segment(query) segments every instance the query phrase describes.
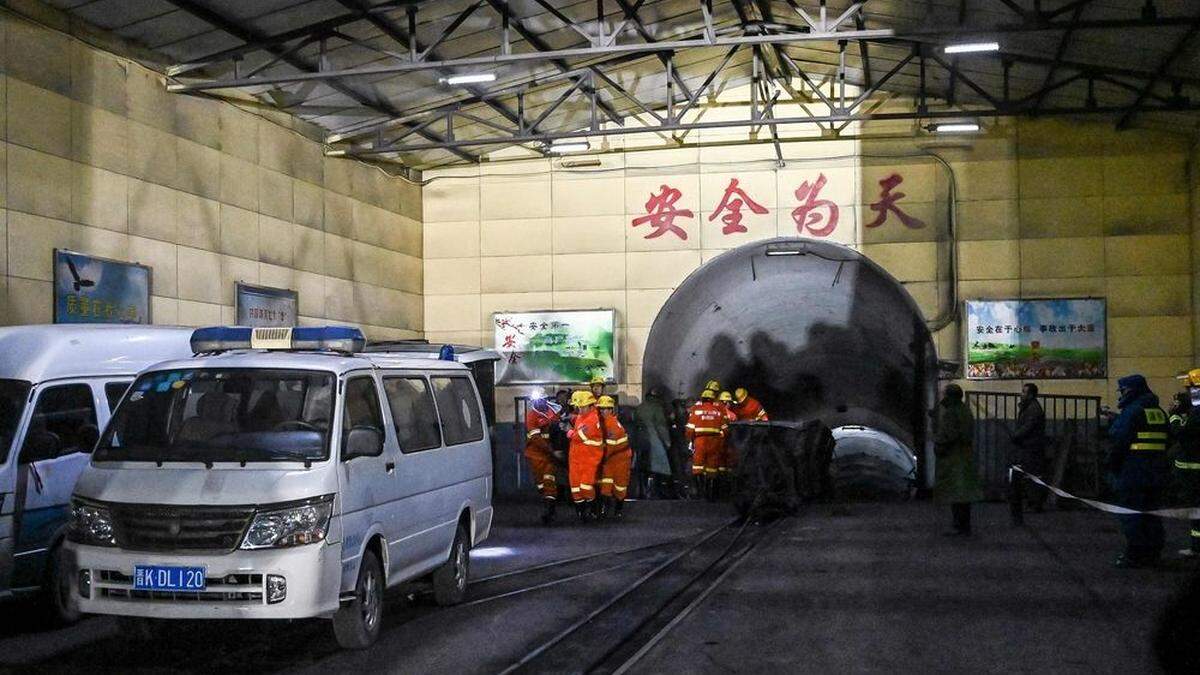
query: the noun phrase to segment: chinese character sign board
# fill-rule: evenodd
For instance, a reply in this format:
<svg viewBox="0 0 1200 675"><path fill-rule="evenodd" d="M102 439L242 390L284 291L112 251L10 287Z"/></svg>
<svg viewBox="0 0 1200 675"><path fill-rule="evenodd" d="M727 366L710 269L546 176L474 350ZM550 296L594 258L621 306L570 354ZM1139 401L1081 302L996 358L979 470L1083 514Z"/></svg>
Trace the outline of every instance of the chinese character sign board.
<svg viewBox="0 0 1200 675"><path fill-rule="evenodd" d="M1106 305L1103 299L1041 299L1031 300L966 301L967 356L966 373L969 379L1065 379L1106 377Z"/></svg>
<svg viewBox="0 0 1200 675"><path fill-rule="evenodd" d="M615 311L605 310L543 311L519 313L498 312L493 315L495 350L502 356L496 367L496 383L502 385L576 383L586 382L597 375L613 382L616 378Z"/></svg>
<svg viewBox="0 0 1200 675"><path fill-rule="evenodd" d="M151 268L142 265L99 258L63 250L55 249L54 254L54 323L109 323L150 324L150 304Z"/></svg>
<svg viewBox="0 0 1200 675"><path fill-rule="evenodd" d="M241 326L266 327L290 327L297 326L298 294L292 290L255 286L237 283L236 293L237 324Z"/></svg>

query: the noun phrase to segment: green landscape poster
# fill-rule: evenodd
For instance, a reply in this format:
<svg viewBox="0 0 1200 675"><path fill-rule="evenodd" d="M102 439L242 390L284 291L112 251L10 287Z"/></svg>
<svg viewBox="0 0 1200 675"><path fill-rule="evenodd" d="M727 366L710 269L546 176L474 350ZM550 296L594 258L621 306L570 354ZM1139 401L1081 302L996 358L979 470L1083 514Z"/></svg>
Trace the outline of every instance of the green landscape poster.
<svg viewBox="0 0 1200 675"><path fill-rule="evenodd" d="M502 356L496 368L496 383L500 385L583 383L598 375L610 382L616 382L615 311L610 309L520 312L498 312L493 315L495 350Z"/></svg>
<svg viewBox="0 0 1200 675"><path fill-rule="evenodd" d="M996 300L971 300L966 302L966 375L968 379L1080 379L1103 378L1107 377L1106 328L1106 305L1104 299L1080 299Z"/></svg>

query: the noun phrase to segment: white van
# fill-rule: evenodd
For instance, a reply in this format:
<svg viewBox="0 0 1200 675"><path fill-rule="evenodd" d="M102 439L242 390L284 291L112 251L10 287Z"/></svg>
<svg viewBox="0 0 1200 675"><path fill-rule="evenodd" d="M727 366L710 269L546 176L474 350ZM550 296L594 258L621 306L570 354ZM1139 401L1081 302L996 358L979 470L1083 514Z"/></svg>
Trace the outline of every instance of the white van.
<svg viewBox="0 0 1200 675"><path fill-rule="evenodd" d="M138 372L156 362L190 356L190 329L159 327L79 324L0 327L0 598L6 599L46 591L48 606L60 621L69 622L78 617L72 605L60 547L67 523L70 496L103 424Z"/></svg>
<svg viewBox="0 0 1200 675"><path fill-rule="evenodd" d="M454 604L465 596L470 548L487 538L492 520L490 443L477 389L467 367L454 361L363 352L364 340L356 328L197 329L192 339L197 358L160 364L139 376L116 411L76 487L67 546L76 559L78 604L84 612L154 619L240 618L263 619L332 618L335 635L343 647L364 648L376 640L381 622L385 587L428 577L439 604ZM149 621L124 621L127 629L148 638L152 633Z"/></svg>

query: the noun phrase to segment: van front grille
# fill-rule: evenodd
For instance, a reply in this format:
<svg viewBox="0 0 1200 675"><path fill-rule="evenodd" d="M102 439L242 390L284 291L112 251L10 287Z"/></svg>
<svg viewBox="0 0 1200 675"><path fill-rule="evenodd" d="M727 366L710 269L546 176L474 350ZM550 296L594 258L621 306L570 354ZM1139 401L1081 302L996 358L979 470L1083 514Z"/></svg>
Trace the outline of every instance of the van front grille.
<svg viewBox="0 0 1200 675"><path fill-rule="evenodd" d="M186 550L209 550L232 551L238 546L254 512L253 507L209 507L114 504L110 507L113 516L118 546L130 550L161 551Z"/></svg>

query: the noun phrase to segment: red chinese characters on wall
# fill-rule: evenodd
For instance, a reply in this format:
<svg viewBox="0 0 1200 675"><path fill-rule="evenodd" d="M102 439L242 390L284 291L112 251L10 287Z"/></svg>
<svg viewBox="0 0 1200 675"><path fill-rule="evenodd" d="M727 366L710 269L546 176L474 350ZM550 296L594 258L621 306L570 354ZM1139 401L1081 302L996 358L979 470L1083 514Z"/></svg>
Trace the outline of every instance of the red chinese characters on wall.
<svg viewBox="0 0 1200 675"><path fill-rule="evenodd" d="M820 173L814 182L803 181L794 194L800 204L790 213L800 234L804 234L806 230L811 236L820 238L827 237L835 231L839 220L839 207L830 200L818 198L827 181L824 174Z"/></svg>
<svg viewBox="0 0 1200 675"><path fill-rule="evenodd" d="M839 206L833 200L821 198L821 193L828 181L824 173L818 173L814 180L803 180L794 192L798 205L790 212L799 234L820 238L830 237L837 229L840 216ZM682 240L688 240L688 232L675 222L676 218L695 218L692 210L675 207L683 192L663 183L657 193L652 193L645 204L646 214L633 219L631 223L634 228L648 224L652 227L644 238L653 239L670 233ZM708 217L710 222L720 216L723 224L722 234L727 236L747 232L747 228L742 224L745 208L754 214L765 215L770 211L751 198L739 184L739 178L731 178L720 201ZM925 222L905 212L899 203L907 194L895 190L904 180L897 172L879 181L881 189L877 200L868 207L878 215L865 227L874 228L885 224L891 215L895 215L904 226L913 229L925 227Z"/></svg>
<svg viewBox="0 0 1200 675"><path fill-rule="evenodd" d="M749 197L743 189L739 187L737 178L731 178L722 198L715 210L707 217L710 222L725 210L725 214L721 219L724 224L722 231L724 235L748 232L748 229L741 222L743 218L742 210L743 206L748 207L754 214L765 215L770 211Z"/></svg>
<svg viewBox="0 0 1200 675"><path fill-rule="evenodd" d="M887 221L889 213L894 213L907 228L916 229L924 227L925 223L919 219L909 215L897 206L897 202L907 195L902 192L892 192L899 184L903 182L903 178L896 172L878 182L882 189L878 201L870 204L869 208L878 214L875 220L865 225L869 228L878 227Z"/></svg>
<svg viewBox="0 0 1200 675"><path fill-rule="evenodd" d="M673 234L686 241L688 237L686 230L674 223L675 217L694 218L692 210L676 208L675 204L682 196L681 191L664 184L660 186L660 194L651 194L645 205L646 215L633 219L632 226L637 227L644 224L648 224L654 229L643 238L652 239L668 233Z"/></svg>

